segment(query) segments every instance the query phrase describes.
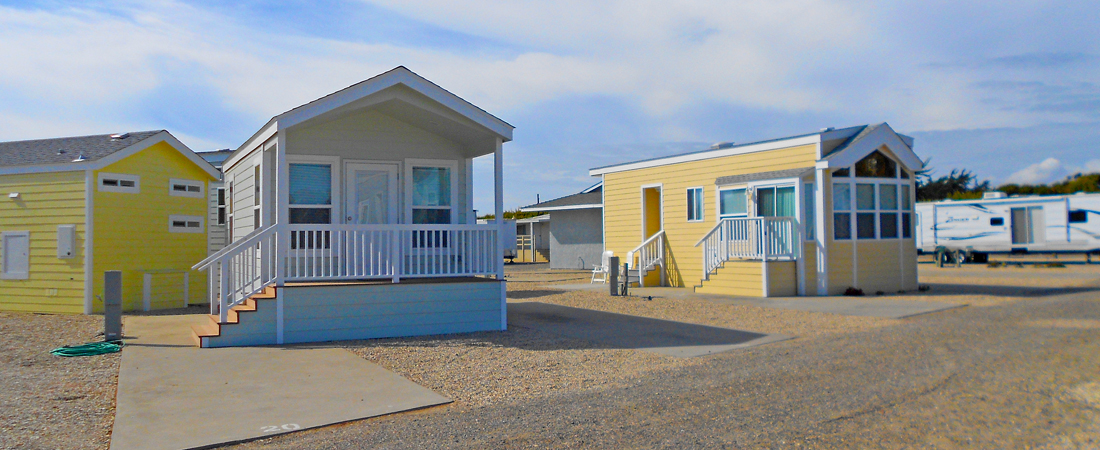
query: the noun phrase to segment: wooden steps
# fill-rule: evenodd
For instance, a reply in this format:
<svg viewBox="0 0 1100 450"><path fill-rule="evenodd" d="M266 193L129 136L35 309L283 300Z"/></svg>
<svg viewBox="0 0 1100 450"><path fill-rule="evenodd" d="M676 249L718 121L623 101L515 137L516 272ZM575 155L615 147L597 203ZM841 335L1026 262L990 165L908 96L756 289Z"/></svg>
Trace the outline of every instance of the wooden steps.
<svg viewBox="0 0 1100 450"><path fill-rule="evenodd" d="M270 300L276 298L277 292L275 286L268 286L265 290L250 297L243 302L230 308L227 312L227 319L225 323L219 323L220 316L216 315L207 315L209 321L204 323L191 326L192 334L192 340L197 346L202 347L203 338L216 337L221 335L221 327L239 323L241 313L257 311L258 307L257 300Z"/></svg>

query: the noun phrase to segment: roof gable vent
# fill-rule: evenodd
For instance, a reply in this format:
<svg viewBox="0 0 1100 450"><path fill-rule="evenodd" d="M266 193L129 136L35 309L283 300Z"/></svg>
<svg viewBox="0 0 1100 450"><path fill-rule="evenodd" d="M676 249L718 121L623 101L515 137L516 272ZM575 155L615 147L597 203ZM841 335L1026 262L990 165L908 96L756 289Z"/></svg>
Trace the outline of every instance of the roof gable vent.
<svg viewBox="0 0 1100 450"><path fill-rule="evenodd" d="M710 149L713 150L730 148L734 146L734 142L718 142L720 143L715 143L711 145Z"/></svg>
<svg viewBox="0 0 1100 450"><path fill-rule="evenodd" d="M109 135L112 140L120 140L128 138L131 134L127 132L123 133Z"/></svg>

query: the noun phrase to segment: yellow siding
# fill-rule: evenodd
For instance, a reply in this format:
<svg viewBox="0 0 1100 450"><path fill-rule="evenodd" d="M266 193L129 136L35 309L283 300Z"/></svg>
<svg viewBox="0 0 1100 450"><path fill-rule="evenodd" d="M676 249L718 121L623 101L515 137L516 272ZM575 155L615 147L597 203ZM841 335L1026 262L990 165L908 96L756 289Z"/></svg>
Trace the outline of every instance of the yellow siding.
<svg viewBox="0 0 1100 450"><path fill-rule="evenodd" d="M604 181L605 247L622 258L642 241L641 198L643 185L661 183L663 187L664 226L668 251L667 278L671 286L698 286L703 275L701 250L694 245L715 225L717 216L715 179L722 176L809 167L815 164L816 148L813 144L796 147L739 155L605 174ZM700 222L687 222L687 187L704 187L704 220Z"/></svg>
<svg viewBox="0 0 1100 450"><path fill-rule="evenodd" d="M710 279L702 283L702 285L694 289L699 293L738 296L763 297L763 270L761 261L728 261L711 275Z"/></svg>
<svg viewBox="0 0 1100 450"><path fill-rule="evenodd" d="M803 251L805 282L805 295L813 296L817 294L817 251L815 242L805 242L803 245Z"/></svg>
<svg viewBox="0 0 1100 450"><path fill-rule="evenodd" d="M769 297L783 297L796 296L798 291L796 262L792 261L772 261L767 264L768 275Z"/></svg>
<svg viewBox="0 0 1100 450"><path fill-rule="evenodd" d="M0 176L0 231L28 231L30 240L29 278L25 280L0 280L0 310L60 313L83 313L84 288L85 190L85 172L68 172ZM57 259L57 225L76 225L75 254L73 258ZM20 193L20 199L8 199L8 193Z"/></svg>
<svg viewBox="0 0 1100 450"><path fill-rule="evenodd" d="M123 270L123 306L125 310L141 309L143 300L143 271L186 269L205 258L207 234L205 220L202 233L169 233L168 228L169 215L207 216L207 198L169 196L169 178L176 178L202 181L208 190L210 176L163 141L104 168L103 172L140 175L140 193L136 194L94 191L94 277L94 311L102 311L103 273L108 270ZM205 301L206 273L191 271L189 293L191 304ZM154 292L154 302L165 302L172 292Z"/></svg>

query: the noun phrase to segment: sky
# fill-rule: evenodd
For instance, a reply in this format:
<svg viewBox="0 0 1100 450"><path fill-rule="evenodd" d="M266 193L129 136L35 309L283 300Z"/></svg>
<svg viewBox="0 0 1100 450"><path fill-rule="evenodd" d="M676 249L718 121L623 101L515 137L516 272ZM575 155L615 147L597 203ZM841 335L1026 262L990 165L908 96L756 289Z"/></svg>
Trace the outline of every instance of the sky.
<svg viewBox="0 0 1100 450"><path fill-rule="evenodd" d="M915 150L939 176L962 167L994 183L1043 183L1084 171L1100 171L1100 78L1100 10L1088 1L951 2L934 0L882 1L754 0L740 1L439 1L435 0L182 2L153 0L137 2L56 1L0 2L0 141L166 128L196 151L237 147L274 115L403 64L408 68L515 126L514 141L505 145L505 206L509 209L577 192L599 180L588 176L589 168L706 148L713 142L747 142L881 121L916 139ZM492 156L475 160L475 209L492 210Z"/></svg>

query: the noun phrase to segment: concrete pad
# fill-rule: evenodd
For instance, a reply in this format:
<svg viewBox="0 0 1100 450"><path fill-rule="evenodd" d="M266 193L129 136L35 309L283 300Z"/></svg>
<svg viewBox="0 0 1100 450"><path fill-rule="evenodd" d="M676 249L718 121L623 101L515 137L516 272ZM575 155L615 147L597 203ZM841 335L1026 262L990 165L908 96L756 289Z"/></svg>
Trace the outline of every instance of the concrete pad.
<svg viewBox="0 0 1100 450"><path fill-rule="evenodd" d="M189 449L247 440L446 403L450 400L338 347L301 346L200 349L191 344L189 324L209 320L200 315L126 317L124 331L127 338L120 367L115 419L110 448L114 450L151 449Z"/></svg>
<svg viewBox="0 0 1100 450"><path fill-rule="evenodd" d="M695 357L790 339L789 336L764 334L710 326L671 321L535 302L513 302L508 304L508 319L510 325L541 330L562 336L590 341L610 348L637 349L674 357Z"/></svg>
<svg viewBox="0 0 1100 450"><path fill-rule="evenodd" d="M724 304L742 304L773 308L857 316L899 319L967 306L967 304L927 301L894 299L887 296L877 297L857 297L839 296L817 297L782 297L774 298L740 297L696 293L688 288L678 288L659 287L655 288L635 288L630 291L631 295L643 297L651 296L657 298L699 299Z"/></svg>

